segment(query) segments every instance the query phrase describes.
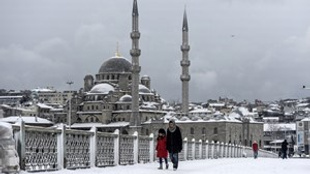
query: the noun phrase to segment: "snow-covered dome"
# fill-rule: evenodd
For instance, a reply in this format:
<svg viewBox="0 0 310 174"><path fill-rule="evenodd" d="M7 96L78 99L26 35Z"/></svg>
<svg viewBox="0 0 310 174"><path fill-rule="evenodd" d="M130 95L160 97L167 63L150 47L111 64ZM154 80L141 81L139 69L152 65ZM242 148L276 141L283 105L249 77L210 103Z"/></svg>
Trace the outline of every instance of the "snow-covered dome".
<svg viewBox="0 0 310 174"><path fill-rule="evenodd" d="M132 100L132 96L131 96L127 94L123 95L119 100L121 102L131 102Z"/></svg>
<svg viewBox="0 0 310 174"><path fill-rule="evenodd" d="M102 84L98 84L94 86L93 87L90 91L90 93L100 93L107 94L111 91L114 91L114 87L109 84L103 83Z"/></svg>
<svg viewBox="0 0 310 174"><path fill-rule="evenodd" d="M184 116L179 120L181 121L185 121L190 120L188 117Z"/></svg>
<svg viewBox="0 0 310 174"><path fill-rule="evenodd" d="M99 70L99 73L105 73L110 72L108 73L115 72L131 72L131 67L132 65L126 58L115 55L117 56L113 57L112 57L108 60L104 62L101 66Z"/></svg>
<svg viewBox="0 0 310 174"><path fill-rule="evenodd" d="M145 86L141 84L139 84L139 93L146 93L147 94L152 92Z"/></svg>

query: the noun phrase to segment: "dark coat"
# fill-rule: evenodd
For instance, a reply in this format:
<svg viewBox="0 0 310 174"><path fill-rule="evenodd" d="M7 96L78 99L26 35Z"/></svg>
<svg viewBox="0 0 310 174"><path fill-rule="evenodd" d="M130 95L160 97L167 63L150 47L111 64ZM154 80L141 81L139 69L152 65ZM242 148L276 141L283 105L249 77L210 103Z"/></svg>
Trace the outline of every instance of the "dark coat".
<svg viewBox="0 0 310 174"><path fill-rule="evenodd" d="M157 157L162 158L167 158L168 154L168 152L166 148L166 138L165 136L163 137L159 137L157 140L156 151L157 149Z"/></svg>
<svg viewBox="0 0 310 174"><path fill-rule="evenodd" d="M285 139L282 143L281 147L282 149L282 151L287 151L287 146L288 144L286 140Z"/></svg>
<svg viewBox="0 0 310 174"><path fill-rule="evenodd" d="M181 152L182 148L182 144L183 144L181 132L178 126L177 125L175 131L171 132L168 127L167 132L167 141L166 145L167 143L166 149L167 149L169 153L177 153Z"/></svg>

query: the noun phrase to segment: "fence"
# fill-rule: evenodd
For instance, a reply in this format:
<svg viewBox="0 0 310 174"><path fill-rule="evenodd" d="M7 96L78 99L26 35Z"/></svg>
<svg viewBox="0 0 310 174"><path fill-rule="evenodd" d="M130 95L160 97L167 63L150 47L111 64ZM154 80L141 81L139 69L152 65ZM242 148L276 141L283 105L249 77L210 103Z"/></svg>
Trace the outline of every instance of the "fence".
<svg viewBox="0 0 310 174"><path fill-rule="evenodd" d="M20 159L20 165L21 169L29 172L58 170L63 169L80 169L94 167L102 167L120 165L130 165L140 163L154 162L155 158L155 142L154 135L146 136L141 136L136 132L131 135L121 135L117 129L114 133L99 132L93 127L90 131L80 130L66 129L64 125L52 128L33 127L25 126L23 122L20 122L19 126L14 126L14 137L16 141L16 148L18 151ZM183 149L179 156L180 160L216 159L219 158L236 158L248 156L253 156L251 148L238 145L210 141L194 140L189 141L184 137L183 144ZM259 157L278 157L273 153L265 151L259 151Z"/></svg>

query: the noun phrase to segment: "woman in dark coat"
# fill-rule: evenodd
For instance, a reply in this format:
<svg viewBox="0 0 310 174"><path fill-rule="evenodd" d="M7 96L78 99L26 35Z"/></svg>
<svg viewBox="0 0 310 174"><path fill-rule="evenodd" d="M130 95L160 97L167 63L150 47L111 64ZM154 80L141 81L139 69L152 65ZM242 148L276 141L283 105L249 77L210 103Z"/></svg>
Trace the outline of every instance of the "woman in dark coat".
<svg viewBox="0 0 310 174"><path fill-rule="evenodd" d="M180 153L182 149L182 144L183 144L181 132L179 127L177 126L176 125L174 120L170 120L169 122L169 126L167 130L167 142L166 149L168 150L171 161L173 164L173 170L177 170L178 166L178 153Z"/></svg>
<svg viewBox="0 0 310 174"><path fill-rule="evenodd" d="M168 152L166 148L166 132L163 128L159 129L158 133L156 149L157 151L157 156L159 159L160 167L157 169L163 169L163 164L162 166L163 159L165 160L166 168L167 170L168 168L168 162L167 158L168 156Z"/></svg>
<svg viewBox="0 0 310 174"><path fill-rule="evenodd" d="M285 139L282 143L281 147L282 153L282 159L287 158L287 146L288 144L286 140Z"/></svg>

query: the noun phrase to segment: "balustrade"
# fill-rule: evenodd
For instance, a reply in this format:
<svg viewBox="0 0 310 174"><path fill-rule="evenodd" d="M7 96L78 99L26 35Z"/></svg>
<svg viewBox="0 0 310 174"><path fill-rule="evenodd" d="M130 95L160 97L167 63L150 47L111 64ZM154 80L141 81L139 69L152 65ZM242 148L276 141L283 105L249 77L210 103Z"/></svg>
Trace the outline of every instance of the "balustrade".
<svg viewBox="0 0 310 174"><path fill-rule="evenodd" d="M102 167L120 165L131 165L137 163L142 163L153 162L155 158L154 138L152 133L150 136L139 136L137 132L132 135L120 135L118 130L113 133L99 132L94 128L90 131L74 130L70 129L66 130L62 124L61 129L55 128L41 128L25 126L22 123L20 128L14 128L14 137L18 142L16 143L17 149L20 149L19 154L22 160L20 160L22 169L31 172L57 170L64 168L71 169L95 167ZM227 144L223 142L205 141L192 139L189 142L185 136L183 143L183 149L179 154L179 160L211 159L222 158L232 158L245 156L249 157L253 156L251 147L245 147L238 145ZM259 156L264 157L277 157L277 154L270 152L260 150Z"/></svg>

